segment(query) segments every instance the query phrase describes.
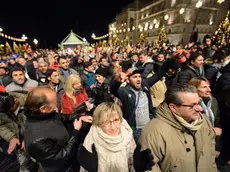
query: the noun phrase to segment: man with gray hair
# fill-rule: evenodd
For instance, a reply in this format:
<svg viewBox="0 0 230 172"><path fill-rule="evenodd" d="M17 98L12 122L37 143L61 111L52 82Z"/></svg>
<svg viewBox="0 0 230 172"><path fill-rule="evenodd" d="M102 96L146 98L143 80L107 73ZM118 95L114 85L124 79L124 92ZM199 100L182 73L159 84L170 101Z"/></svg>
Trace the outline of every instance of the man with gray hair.
<svg viewBox="0 0 230 172"><path fill-rule="evenodd" d="M168 171L181 172L186 170L188 172L216 172L217 170L215 162L215 134L211 124L201 113L202 109L200 105L200 100L195 87L187 84L184 85L180 84L176 84L168 89L165 95L165 101L156 109L156 117L143 128L139 141L143 150L149 148L153 154L155 166L152 169L153 172L163 172Z"/></svg>
<svg viewBox="0 0 230 172"><path fill-rule="evenodd" d="M48 69L48 64L45 62L39 62L38 65L37 80L39 83L44 83L46 80L46 73Z"/></svg>

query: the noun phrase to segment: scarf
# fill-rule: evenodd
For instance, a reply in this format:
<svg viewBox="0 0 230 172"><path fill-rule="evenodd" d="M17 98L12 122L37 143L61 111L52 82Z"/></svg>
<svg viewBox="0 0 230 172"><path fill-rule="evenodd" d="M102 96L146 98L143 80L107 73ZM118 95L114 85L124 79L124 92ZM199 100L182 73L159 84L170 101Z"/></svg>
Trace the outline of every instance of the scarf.
<svg viewBox="0 0 230 172"><path fill-rule="evenodd" d="M132 135L132 130L126 121L123 118L123 122L121 123L121 127L120 134L117 136L110 136L104 133L102 129L101 128L96 126L92 126L88 134L85 139L84 144L83 144L88 151L92 152L91 147L94 142L96 149L96 150L98 154L98 172L128 172L129 170L129 160L133 161L132 160L133 153L136 146Z"/></svg>
<svg viewBox="0 0 230 172"><path fill-rule="evenodd" d="M212 98L210 95L210 98L208 102L207 101L207 106L201 98L201 106L204 112L204 114L208 119L211 123L214 128L214 125L215 117L211 108L212 104Z"/></svg>
<svg viewBox="0 0 230 172"><path fill-rule="evenodd" d="M203 119L201 114L201 117L191 123L189 123L186 121L181 117L177 114L174 114L175 118L178 120L181 125L188 129L192 131L196 131L200 129L203 123Z"/></svg>

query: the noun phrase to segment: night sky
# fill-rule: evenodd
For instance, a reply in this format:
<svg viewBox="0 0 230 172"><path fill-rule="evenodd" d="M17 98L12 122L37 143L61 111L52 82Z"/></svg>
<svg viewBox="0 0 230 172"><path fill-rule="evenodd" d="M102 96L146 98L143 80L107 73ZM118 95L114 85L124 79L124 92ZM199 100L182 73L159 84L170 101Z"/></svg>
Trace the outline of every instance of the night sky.
<svg viewBox="0 0 230 172"><path fill-rule="evenodd" d="M71 29L81 37L86 37L87 40L90 40L91 34L94 33L99 36L106 34L108 30L108 24L115 20L116 13L121 12L122 8L129 4L133 0L45 0L36 0L32 1L26 0L17 1L5 0L0 2L0 25L3 29L5 34L16 37L21 37L23 33L29 38L27 42L31 42L35 38L39 40L39 47L56 48L58 43L60 43L69 33Z"/></svg>

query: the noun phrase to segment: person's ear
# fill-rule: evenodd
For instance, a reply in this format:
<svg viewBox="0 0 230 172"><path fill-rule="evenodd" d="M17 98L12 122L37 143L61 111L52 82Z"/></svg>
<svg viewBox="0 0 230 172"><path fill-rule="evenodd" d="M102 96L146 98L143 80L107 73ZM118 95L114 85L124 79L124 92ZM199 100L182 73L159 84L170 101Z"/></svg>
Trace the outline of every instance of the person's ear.
<svg viewBox="0 0 230 172"><path fill-rule="evenodd" d="M176 105L171 103L169 105L169 109L174 113L176 113L177 112Z"/></svg>
<svg viewBox="0 0 230 172"><path fill-rule="evenodd" d="M51 81L51 77L46 78L49 80L47 81Z"/></svg>
<svg viewBox="0 0 230 172"><path fill-rule="evenodd" d="M46 113L46 106L44 105L39 108L39 109L41 113Z"/></svg>

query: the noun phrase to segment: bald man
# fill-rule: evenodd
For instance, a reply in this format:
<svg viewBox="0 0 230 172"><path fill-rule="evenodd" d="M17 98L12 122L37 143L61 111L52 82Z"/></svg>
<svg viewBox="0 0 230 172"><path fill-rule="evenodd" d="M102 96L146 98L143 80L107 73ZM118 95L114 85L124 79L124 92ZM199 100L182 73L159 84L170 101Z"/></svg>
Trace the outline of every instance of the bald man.
<svg viewBox="0 0 230 172"><path fill-rule="evenodd" d="M47 172L63 172L67 171L70 172L75 171L74 162L78 143L79 139L78 138L79 131L82 125L82 120L86 122L92 122L92 117L86 116L78 118L79 120L75 119L73 123L74 129L70 137L61 120L63 115L56 113L56 93L52 89L43 87L38 87L31 91L28 95L25 105L25 113L27 117L27 123L25 127L25 131L24 135L25 145L26 152L30 155L30 157L40 164L41 168ZM77 118L78 115L70 115L70 118Z"/></svg>

